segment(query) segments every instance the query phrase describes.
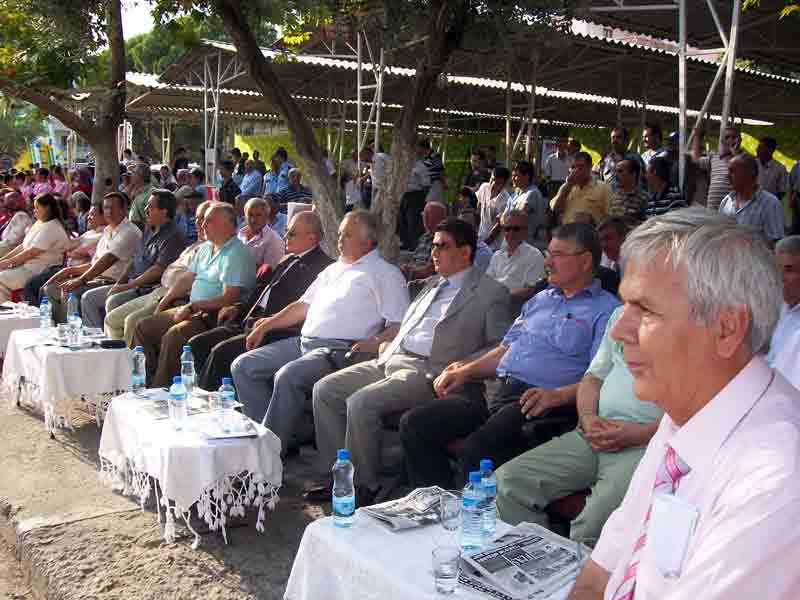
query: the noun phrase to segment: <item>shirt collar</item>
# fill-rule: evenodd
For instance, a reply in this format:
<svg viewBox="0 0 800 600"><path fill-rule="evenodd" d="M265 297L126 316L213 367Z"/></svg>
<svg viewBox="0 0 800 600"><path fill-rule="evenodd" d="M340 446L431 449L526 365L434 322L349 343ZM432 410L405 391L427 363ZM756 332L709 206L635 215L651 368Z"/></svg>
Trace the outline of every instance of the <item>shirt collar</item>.
<svg viewBox="0 0 800 600"><path fill-rule="evenodd" d="M761 355L753 357L750 361L716 396L684 425L680 428L665 414L670 429L675 432L665 440L686 463L695 471L702 471L711 465L717 452L741 421L767 391L774 378L774 372Z"/></svg>
<svg viewBox="0 0 800 600"><path fill-rule="evenodd" d="M358 260L352 263L344 263L340 257L340 261L344 265L350 267L363 263L371 262L379 258L379 253L377 249L374 249L358 259Z"/></svg>
<svg viewBox="0 0 800 600"><path fill-rule="evenodd" d="M590 284L573 295L572 298L575 298L585 294L594 297L600 295L603 291L601 284L599 279L595 278ZM549 289L555 294L562 296L564 296L562 289L555 286L550 285Z"/></svg>
<svg viewBox="0 0 800 600"><path fill-rule="evenodd" d="M472 267L467 268L462 270L443 279L447 281L452 289L460 289L463 285Z"/></svg>

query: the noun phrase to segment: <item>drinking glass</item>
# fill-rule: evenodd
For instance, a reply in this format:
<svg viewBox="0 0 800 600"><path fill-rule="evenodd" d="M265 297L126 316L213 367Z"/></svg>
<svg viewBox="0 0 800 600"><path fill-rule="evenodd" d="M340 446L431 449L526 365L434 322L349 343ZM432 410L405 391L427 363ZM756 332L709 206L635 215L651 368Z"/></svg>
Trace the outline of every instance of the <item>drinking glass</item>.
<svg viewBox="0 0 800 600"><path fill-rule="evenodd" d="M437 593L447 595L454 593L458 585L460 550L457 546L448 545L434 548L432 552L432 559L435 584L435 589Z"/></svg>
<svg viewBox="0 0 800 600"><path fill-rule="evenodd" d="M457 531L460 525L461 509L461 491L447 491L441 494L439 500L439 510L442 527L447 531L452 532Z"/></svg>

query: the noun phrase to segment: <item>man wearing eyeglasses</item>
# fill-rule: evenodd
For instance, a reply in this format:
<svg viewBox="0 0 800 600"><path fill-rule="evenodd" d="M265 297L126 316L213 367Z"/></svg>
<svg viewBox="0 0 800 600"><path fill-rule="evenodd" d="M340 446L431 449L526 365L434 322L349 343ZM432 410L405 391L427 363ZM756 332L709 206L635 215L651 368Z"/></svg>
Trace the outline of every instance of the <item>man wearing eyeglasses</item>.
<svg viewBox="0 0 800 600"><path fill-rule="evenodd" d="M433 382L438 401L412 410L402 418L400 429L410 483L414 487L434 485L451 487L453 482L447 445L457 439L464 439L463 451L459 459L459 480L462 484L483 458L492 458L496 467L547 440L537 435L532 439L522 430L526 422L546 415L568 417L576 415L574 407L578 384L600 344L610 315L619 304L618 298L603 290L595 276L601 257L600 245L594 227L575 222L555 229L545 264L549 274L550 287L530 299L499 345L478 358L451 363ZM491 384L491 391L485 395L470 383L493 378L500 380Z"/></svg>
<svg viewBox="0 0 800 600"><path fill-rule="evenodd" d="M528 234L528 218L526 214L520 211L513 210L503 214L501 218L501 226L506 245L492 255L486 274L508 288L512 299L512 304L516 302L518 308L533 295L534 286L540 280L544 273L544 257L538 249L526 242Z"/></svg>

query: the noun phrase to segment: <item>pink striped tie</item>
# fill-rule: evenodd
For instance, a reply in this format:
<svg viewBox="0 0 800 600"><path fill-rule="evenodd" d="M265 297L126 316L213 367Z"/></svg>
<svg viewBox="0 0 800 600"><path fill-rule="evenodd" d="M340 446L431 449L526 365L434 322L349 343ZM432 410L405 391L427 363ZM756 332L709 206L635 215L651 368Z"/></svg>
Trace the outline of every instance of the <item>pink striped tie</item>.
<svg viewBox="0 0 800 600"><path fill-rule="evenodd" d="M690 470L689 466L684 463L672 448L668 445L664 460L657 473L653 491L653 495L659 493L674 494L677 489L682 477L686 475ZM652 508L652 502L646 516L642 528L642 532L635 545L632 556L625 573L623 580L617 588L612 600L634 600L636 580L636 573L647 538L647 528Z"/></svg>

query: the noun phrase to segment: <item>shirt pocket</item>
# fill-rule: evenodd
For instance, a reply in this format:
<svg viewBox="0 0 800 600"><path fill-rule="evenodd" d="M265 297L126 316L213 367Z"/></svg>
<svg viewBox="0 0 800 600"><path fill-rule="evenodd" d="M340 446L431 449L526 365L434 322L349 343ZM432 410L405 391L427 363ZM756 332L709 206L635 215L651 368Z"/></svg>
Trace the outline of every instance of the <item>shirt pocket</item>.
<svg viewBox="0 0 800 600"><path fill-rule="evenodd" d="M580 356L590 353L593 337L591 323L572 316L560 316L555 318L556 322L553 329L552 336L552 344L564 354L570 356Z"/></svg>

